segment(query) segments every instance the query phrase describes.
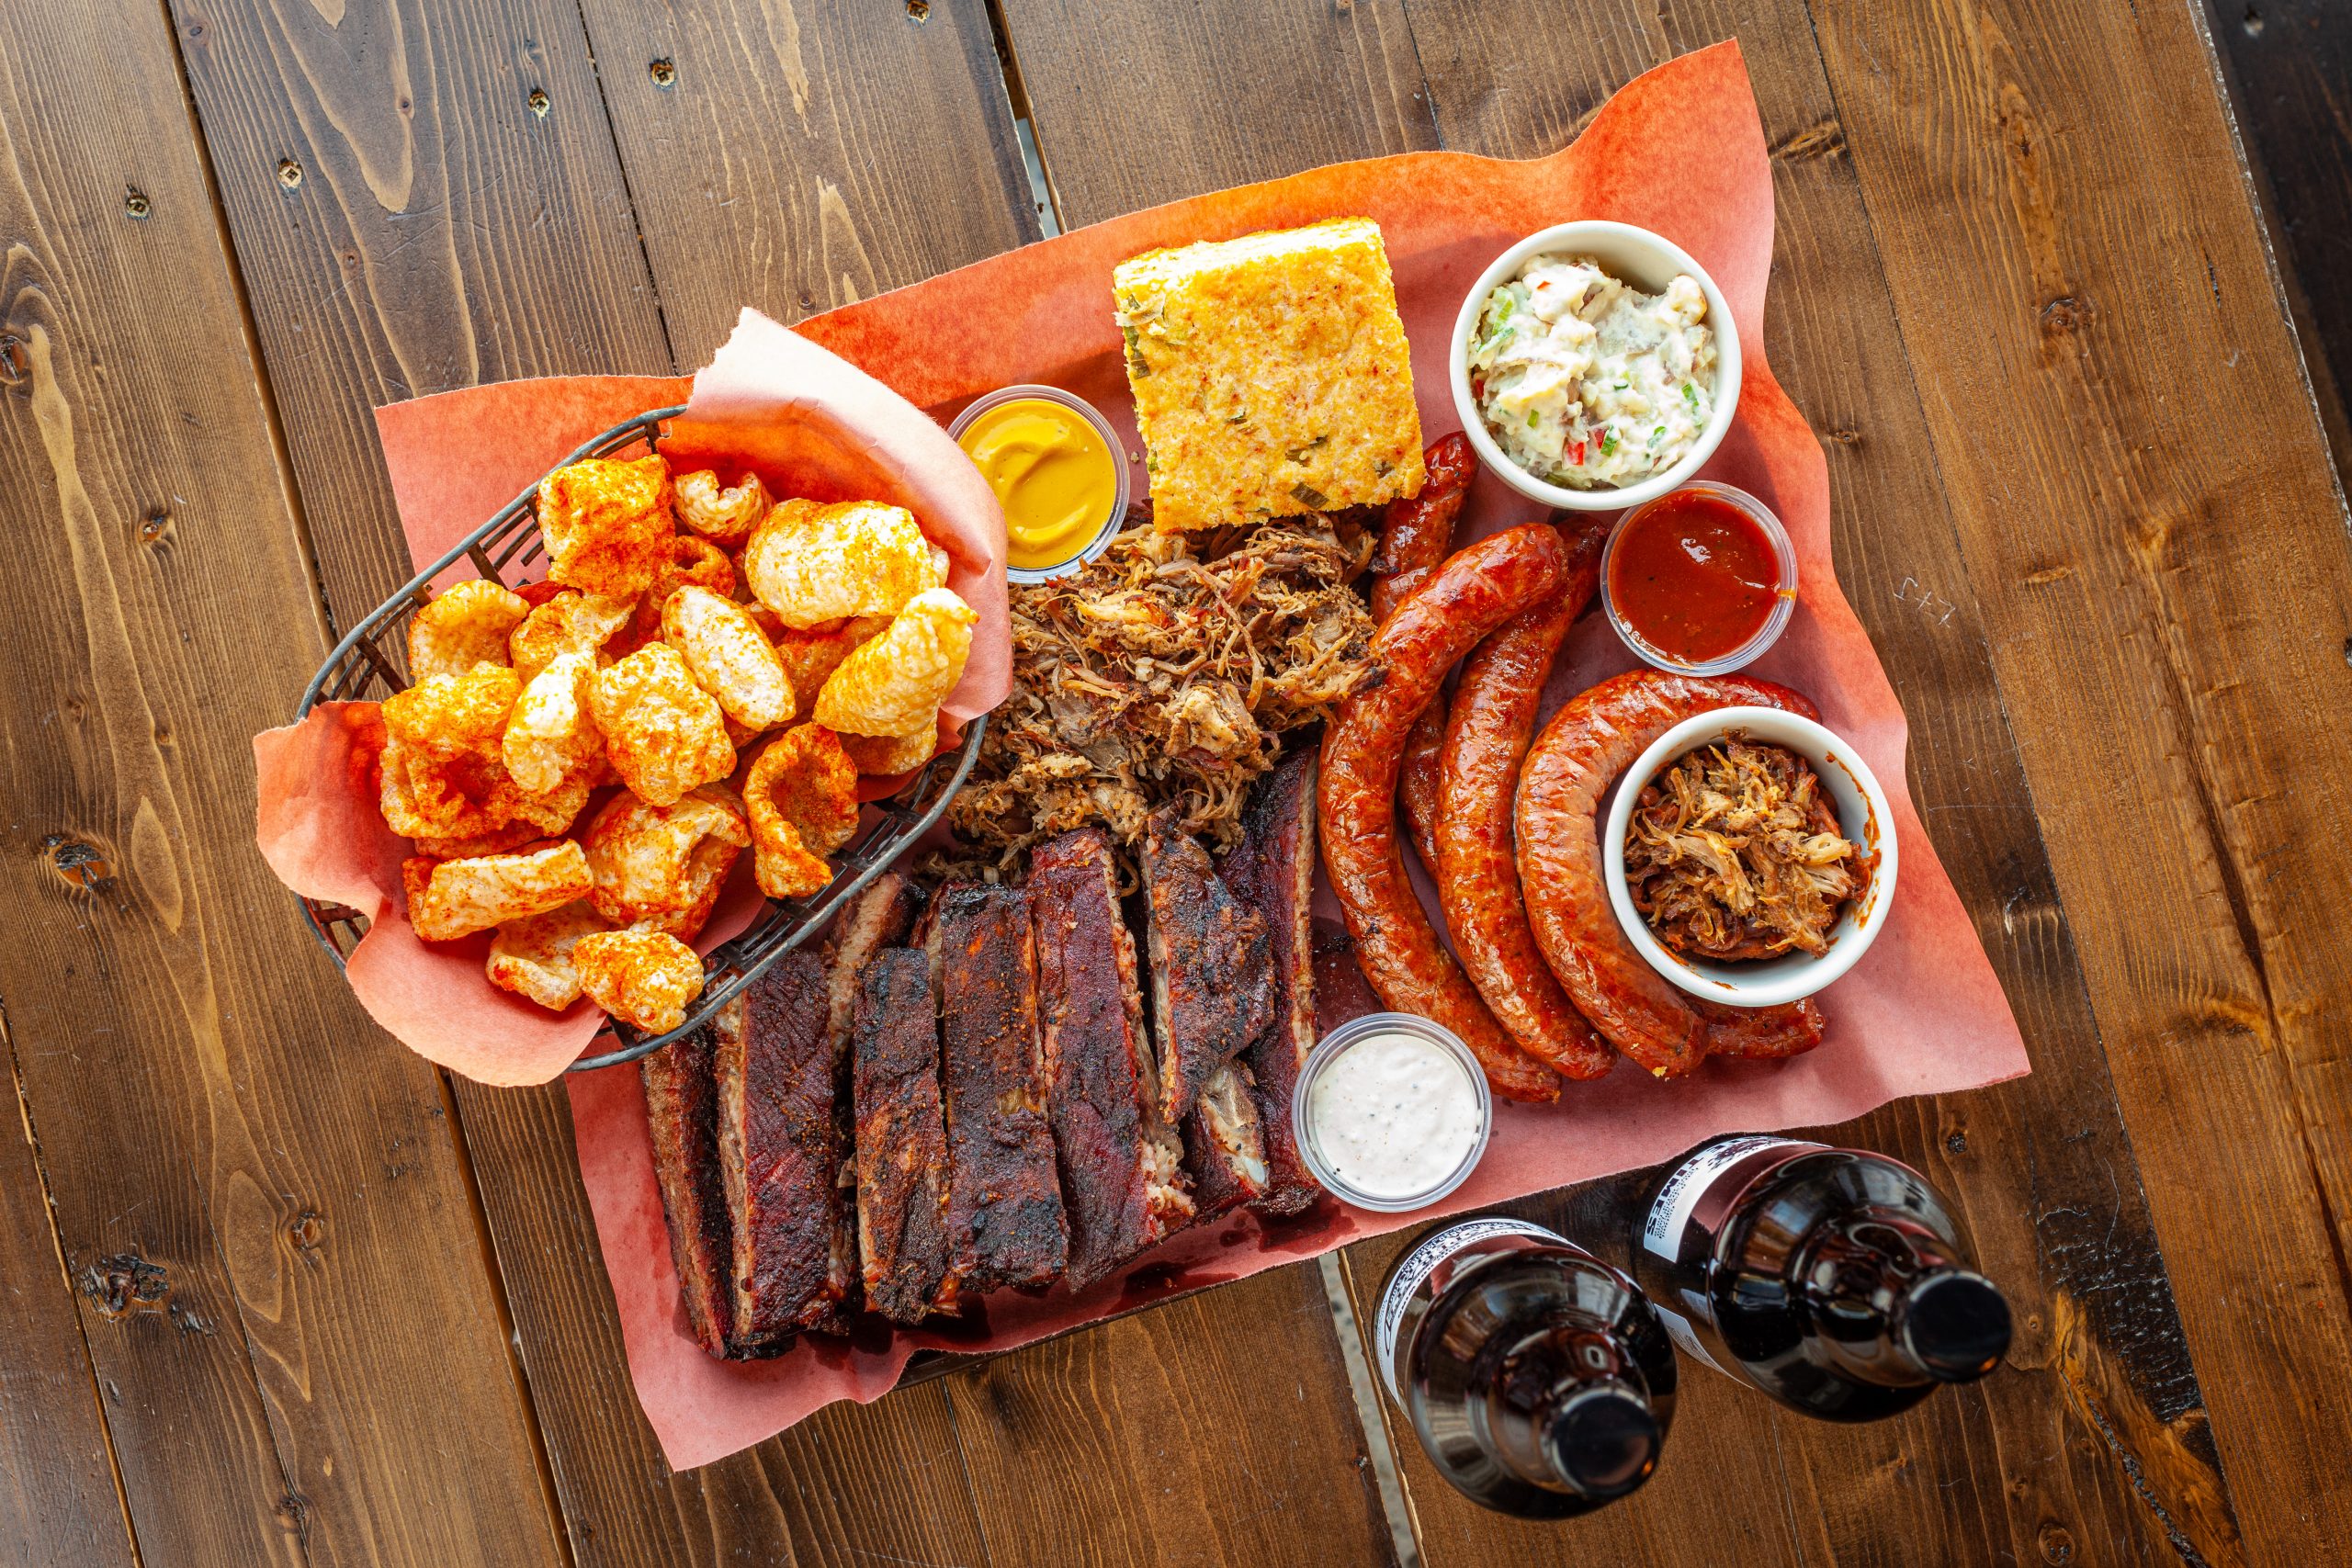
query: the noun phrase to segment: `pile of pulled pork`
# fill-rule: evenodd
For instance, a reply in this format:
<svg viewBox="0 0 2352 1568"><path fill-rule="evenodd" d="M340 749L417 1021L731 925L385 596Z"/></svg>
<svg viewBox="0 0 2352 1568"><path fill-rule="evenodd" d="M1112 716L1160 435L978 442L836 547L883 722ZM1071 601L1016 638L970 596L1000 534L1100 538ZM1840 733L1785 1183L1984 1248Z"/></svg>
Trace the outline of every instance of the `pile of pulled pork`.
<svg viewBox="0 0 2352 1568"><path fill-rule="evenodd" d="M1844 906L1868 886L1868 857L1843 836L1833 807L1808 761L1779 746L1750 744L1737 735L1677 758L1641 791L1628 829L1623 863L1634 906L1662 945L1687 956L1720 963L1770 958L1792 951L1822 954Z"/></svg>
<svg viewBox="0 0 2352 1568"><path fill-rule="evenodd" d="M1014 682L1010 697L993 712L972 777L949 807L948 823L969 849L964 865L1007 864L1027 845L1084 824L1103 823L1122 845L1134 845L1157 806L1180 803L1185 829L1227 847L1238 837L1238 816L1250 784L1280 757L1282 734L1329 716L1334 705L1373 682L1371 615L1351 582L1366 569L1374 539L1351 521L1309 516L1251 529L1184 536L1131 525L1079 572L1010 591Z"/></svg>

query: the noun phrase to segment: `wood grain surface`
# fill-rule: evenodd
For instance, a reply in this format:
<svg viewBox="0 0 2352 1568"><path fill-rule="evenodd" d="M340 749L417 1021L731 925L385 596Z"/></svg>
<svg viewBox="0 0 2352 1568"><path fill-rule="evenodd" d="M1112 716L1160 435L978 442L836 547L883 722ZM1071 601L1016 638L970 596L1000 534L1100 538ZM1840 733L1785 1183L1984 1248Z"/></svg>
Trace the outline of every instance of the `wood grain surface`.
<svg viewBox="0 0 2352 1568"><path fill-rule="evenodd" d="M2352 239L2352 32L2342 7L2327 0L2225 0L2210 5L2211 26L2236 89L2231 96L2247 157L2267 201L2279 278L2302 339L2303 357L2342 487L2352 482L2352 422L2348 422L2343 390L2352 376L2352 271L2342 264Z"/></svg>
<svg viewBox="0 0 2352 1568"><path fill-rule="evenodd" d="M2352 957L2328 922L2352 866L2341 835L2352 571L2321 421L2342 422L2329 379L2306 385L2256 211L2342 176L2300 124L2333 114L2346 39L2314 6L1853 0L1600 0L1568 16L1529 0L1216 0L1155 7L979 0L174 0L130 17L74 0L0 11L0 373L8 539L0 787L10 801L0 993L26 1133L0 1165L0 1560L194 1563L1374 1562L1396 1559L1373 1470L1394 1450L1422 1561L1786 1562L2298 1562L2352 1534L2352 1338L2343 1227L2352 1190L2340 1033ZM694 368L748 302L787 321L1026 242L1039 231L1012 123L1026 115L1063 225L1339 159L1440 145L1517 156L1558 147L1625 78L1687 48L1740 38L1772 145L1780 218L1767 348L1828 455L1841 578L1912 717L1910 783L2034 1051L2033 1077L1975 1094L1900 1103L1832 1134L1911 1160L1952 1195L2019 1317L2007 1369L1900 1419L1854 1430L1803 1421L1691 1365L1667 1466L1638 1499L1564 1529L1533 1529L1476 1510L1433 1477L1389 1409L1363 1429L1317 1270L1283 1269L814 1418L718 1465L671 1474L634 1404L560 1092L444 1083L364 1020L250 851L250 733L282 717L326 638L409 574L368 414L378 402L516 375ZM2339 329L2331 227L2280 220L2290 303L2319 341ZM1616 1250L1650 1178L1637 1173L1515 1206ZM2224 65L2247 87L2269 185L2249 180L2215 85ZM1346 1256L1360 1303L1403 1238Z"/></svg>
<svg viewBox="0 0 2352 1568"><path fill-rule="evenodd" d="M60 1559L99 1568L129 1567L136 1557L115 1480L99 1403L104 1397L91 1366L57 1237L52 1228L29 1109L18 1099L20 1138L0 1124L0 1342L10 1348L0 1363L0 1562L27 1563Z"/></svg>
<svg viewBox="0 0 2352 1568"><path fill-rule="evenodd" d="M2352 721L2352 549L2318 425L2271 279L2195 8L1966 6L1941 27L1905 8L1828 3L1814 14L1866 202L1907 219L1878 226L1882 252L1970 574L1984 592L1986 630L2127 1122L2151 1132L2135 1142L2252 1558L2283 1562L2312 1540L2352 1541L2352 1477L2334 1434L2352 1433L2352 1333L2344 1225L2352 1215L2352 1078L2338 1022L2352 999L2352 946L2327 935L2352 874L2352 846L2339 830L2352 791L2343 768L2312 765L2312 739ZM1873 64L1893 57L1914 68L1891 83Z"/></svg>
<svg viewBox="0 0 2352 1568"><path fill-rule="evenodd" d="M433 1071L384 1042L312 951L290 902L252 851L251 734L277 721L326 643L166 25L160 12L61 4L0 12L0 220L6 231L0 490L12 526L0 604L11 651L0 720L0 794L8 800L0 978L17 1076L40 1141L59 1237L143 1561L153 1563L556 1563L561 1556Z"/></svg>

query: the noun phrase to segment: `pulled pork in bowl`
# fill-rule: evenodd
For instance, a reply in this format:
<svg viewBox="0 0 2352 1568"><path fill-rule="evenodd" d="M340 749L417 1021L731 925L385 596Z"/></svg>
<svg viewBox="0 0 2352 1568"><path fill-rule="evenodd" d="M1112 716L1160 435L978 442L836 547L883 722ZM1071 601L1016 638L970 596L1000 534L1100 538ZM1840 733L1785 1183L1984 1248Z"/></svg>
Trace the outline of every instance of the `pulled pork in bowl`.
<svg viewBox="0 0 2352 1568"><path fill-rule="evenodd" d="M1664 976L1690 994L1734 1006L1772 1006L1813 994L1845 973L1874 939L1890 905L1897 866L1891 807L1868 767L1845 742L1815 722L1770 708L1731 708L1701 715L1666 732L1629 770L1610 814L1602 846L1611 901L1630 942Z"/></svg>

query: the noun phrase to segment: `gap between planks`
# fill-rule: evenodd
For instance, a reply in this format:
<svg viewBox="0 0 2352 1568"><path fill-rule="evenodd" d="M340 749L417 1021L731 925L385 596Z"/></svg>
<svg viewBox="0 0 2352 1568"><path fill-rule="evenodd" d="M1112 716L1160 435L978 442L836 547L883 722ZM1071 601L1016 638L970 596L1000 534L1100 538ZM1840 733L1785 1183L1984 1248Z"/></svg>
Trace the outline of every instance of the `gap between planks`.
<svg viewBox="0 0 2352 1568"><path fill-rule="evenodd" d="M110 1475L134 1568L143 1568L144 1560L128 1498L107 1403L74 1289L28 1093L6 1019L5 998L0 998L0 1049L6 1049L24 1138L30 1151L43 1217L58 1267L58 1275L83 1352L83 1361L89 1373L89 1390L97 1413Z"/></svg>

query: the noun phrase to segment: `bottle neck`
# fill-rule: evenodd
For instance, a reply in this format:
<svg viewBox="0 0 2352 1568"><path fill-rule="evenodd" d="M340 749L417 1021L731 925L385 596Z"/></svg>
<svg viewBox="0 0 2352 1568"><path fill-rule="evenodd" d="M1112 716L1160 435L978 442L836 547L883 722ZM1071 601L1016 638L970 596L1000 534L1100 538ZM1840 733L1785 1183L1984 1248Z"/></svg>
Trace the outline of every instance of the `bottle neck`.
<svg viewBox="0 0 2352 1568"><path fill-rule="evenodd" d="M1655 1469L1664 1437L1642 1375L1613 1335L1597 1326L1560 1326L1513 1351L1490 1386L1486 1422L1496 1459L1523 1480L1597 1503L1627 1495L1646 1481Z"/></svg>
<svg viewBox="0 0 2352 1568"><path fill-rule="evenodd" d="M1901 1212L1865 1207L1827 1222L1806 1250L1800 1273L1800 1300L1827 1361L1859 1381L1887 1386L1972 1382L1989 1371L2008 1346L2011 1326L2008 1309L1998 1291L1945 1240Z"/></svg>

